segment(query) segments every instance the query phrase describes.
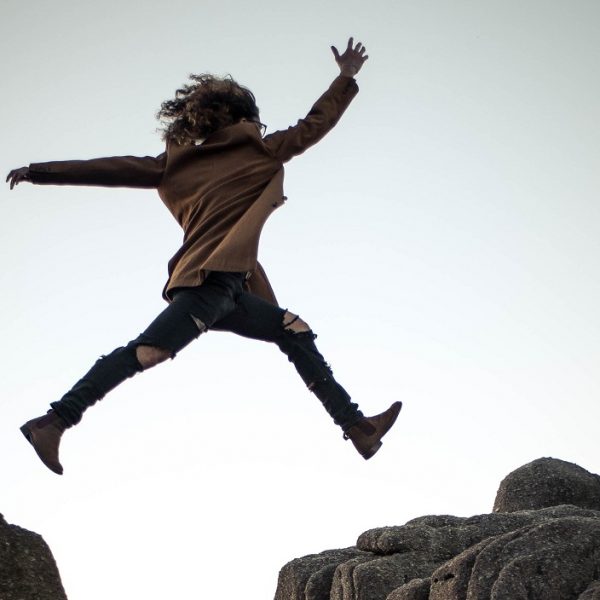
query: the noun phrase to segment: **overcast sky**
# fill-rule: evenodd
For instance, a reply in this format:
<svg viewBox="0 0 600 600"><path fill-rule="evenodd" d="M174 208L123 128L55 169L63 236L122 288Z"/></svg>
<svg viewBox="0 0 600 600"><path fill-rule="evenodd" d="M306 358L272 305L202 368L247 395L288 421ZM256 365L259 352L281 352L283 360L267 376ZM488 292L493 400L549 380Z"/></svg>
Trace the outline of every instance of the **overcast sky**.
<svg viewBox="0 0 600 600"><path fill-rule="evenodd" d="M363 462L275 347L211 332L171 361L123 385L86 414L81 424L66 434L60 452L66 475L59 478L41 465L17 428L56 400L103 354L135 337L161 309L167 262L181 242L181 232L154 191L21 185L0 195L2 377L0 381L0 511L8 521L42 534L54 553L70 600L273 597L279 568L296 556L352 545L361 531L431 513L466 515L490 512L499 481L513 469L540 456L555 456L599 473L600 249L600 4L595 0L260 1L133 1L3 0L0 17L1 172L34 162L116 155L156 155L163 151L154 114L191 72L229 73L253 90L270 131L296 123L338 73L329 46L343 47L351 34L366 45L370 58L358 78L360 92L335 130L314 148L287 165L286 205L267 222L259 254L282 305L300 314L316 331L320 348L339 379L367 414L379 413L397 398L405 403L400 417L376 458Z"/></svg>

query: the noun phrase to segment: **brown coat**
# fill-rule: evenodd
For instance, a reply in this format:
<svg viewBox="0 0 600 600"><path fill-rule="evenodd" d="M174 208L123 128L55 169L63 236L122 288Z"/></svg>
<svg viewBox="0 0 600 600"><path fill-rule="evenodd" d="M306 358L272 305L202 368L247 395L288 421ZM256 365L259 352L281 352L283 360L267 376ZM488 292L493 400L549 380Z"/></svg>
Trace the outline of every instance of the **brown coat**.
<svg viewBox="0 0 600 600"><path fill-rule="evenodd" d="M267 278L257 259L259 239L262 228L270 214L286 200L283 194L283 164L321 139L337 122L359 89L354 79L339 76L316 102L306 117L293 126L262 138L253 123L243 121L214 132L200 145L182 145L168 143L165 152L156 157L115 157L76 161L62 161L30 164L29 170L32 183L41 184L93 185L156 188L162 200L184 230L183 244L168 264L169 278L162 293L168 301L174 288L200 285L209 271L247 272L251 274L248 283L249 290L275 304L275 297Z"/></svg>

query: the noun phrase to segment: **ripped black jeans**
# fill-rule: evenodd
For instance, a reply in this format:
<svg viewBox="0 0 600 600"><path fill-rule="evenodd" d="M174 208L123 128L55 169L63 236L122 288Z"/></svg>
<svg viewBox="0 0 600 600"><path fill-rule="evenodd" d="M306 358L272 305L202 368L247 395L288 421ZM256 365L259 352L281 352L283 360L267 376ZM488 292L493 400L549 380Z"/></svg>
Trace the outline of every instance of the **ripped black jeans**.
<svg viewBox="0 0 600 600"><path fill-rule="evenodd" d="M60 400L50 405L70 427L81 420L83 412L128 378L144 370L137 357L137 346L150 346L168 351L172 358L182 349L208 329L229 331L248 338L275 343L293 364L306 385L319 399L336 424L345 431L363 417L357 404L351 402L348 393L335 381L331 369L317 349L314 342L315 336L311 330L294 332L284 320L287 311L243 290L244 274L238 273L212 272L201 286L193 288L182 288L174 293L173 302L135 339L98 360L88 373Z"/></svg>

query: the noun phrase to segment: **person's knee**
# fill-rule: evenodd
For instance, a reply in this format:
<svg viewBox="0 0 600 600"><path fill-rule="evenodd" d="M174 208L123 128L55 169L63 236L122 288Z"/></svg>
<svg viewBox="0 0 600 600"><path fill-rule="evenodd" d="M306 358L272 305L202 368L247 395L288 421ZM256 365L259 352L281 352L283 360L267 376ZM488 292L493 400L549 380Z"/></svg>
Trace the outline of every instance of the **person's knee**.
<svg viewBox="0 0 600 600"><path fill-rule="evenodd" d="M283 327L285 331L296 334L301 333L307 333L311 331L310 326L298 316L286 310L283 317Z"/></svg>
<svg viewBox="0 0 600 600"><path fill-rule="evenodd" d="M309 325L296 314L286 311L283 316L280 332L276 339L278 345L281 351L285 353L291 362L296 363L302 356L309 355L318 355L318 351L314 345L314 341L316 337Z"/></svg>
<svg viewBox="0 0 600 600"><path fill-rule="evenodd" d="M143 369L148 369L166 360L171 357L171 352L165 349L149 345L138 345L136 348L136 357Z"/></svg>

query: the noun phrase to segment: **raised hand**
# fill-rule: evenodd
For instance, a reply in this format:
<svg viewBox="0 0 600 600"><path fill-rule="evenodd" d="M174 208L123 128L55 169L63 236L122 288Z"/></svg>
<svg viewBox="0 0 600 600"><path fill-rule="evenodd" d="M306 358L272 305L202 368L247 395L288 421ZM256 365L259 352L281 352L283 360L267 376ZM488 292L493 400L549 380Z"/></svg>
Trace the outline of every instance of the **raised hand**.
<svg viewBox="0 0 600 600"><path fill-rule="evenodd" d="M335 46L331 46L331 48L342 75L350 77L354 77L360 70L365 62L368 58L368 55L365 55L366 48L359 41L354 48L353 37L349 37L347 48L341 56Z"/></svg>
<svg viewBox="0 0 600 600"><path fill-rule="evenodd" d="M22 181L30 181L29 171L29 167L24 167L10 171L6 179L7 183L10 179L10 189L13 190L14 186L18 184Z"/></svg>

